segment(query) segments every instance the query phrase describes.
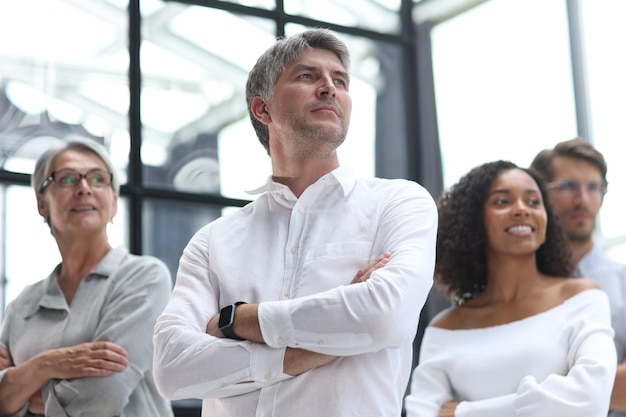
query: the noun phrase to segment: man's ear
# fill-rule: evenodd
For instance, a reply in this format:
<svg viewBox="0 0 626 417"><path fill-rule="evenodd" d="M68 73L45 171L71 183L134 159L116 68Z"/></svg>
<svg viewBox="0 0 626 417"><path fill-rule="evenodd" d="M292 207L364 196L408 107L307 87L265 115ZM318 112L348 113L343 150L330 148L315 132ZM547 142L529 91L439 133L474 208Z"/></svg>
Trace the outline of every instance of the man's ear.
<svg viewBox="0 0 626 417"><path fill-rule="evenodd" d="M271 117L268 110L266 101L259 96L255 96L252 100L250 105L251 111L255 118L262 123L267 125L267 124L271 123Z"/></svg>

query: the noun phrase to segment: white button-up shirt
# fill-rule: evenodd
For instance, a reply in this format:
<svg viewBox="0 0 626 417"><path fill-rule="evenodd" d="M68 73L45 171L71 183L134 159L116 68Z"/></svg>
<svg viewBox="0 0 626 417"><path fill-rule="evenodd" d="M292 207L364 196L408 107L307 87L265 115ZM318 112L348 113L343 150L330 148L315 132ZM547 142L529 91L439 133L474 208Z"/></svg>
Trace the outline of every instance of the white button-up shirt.
<svg viewBox="0 0 626 417"><path fill-rule="evenodd" d="M203 416L222 417L248 416L293 417L399 416L412 362L412 345L420 312L431 286L434 266L437 211L431 195L416 183L404 180L357 179L346 168L338 168L313 184L298 198L284 185L269 180L258 192L266 192L254 202L205 226L191 239L182 256L172 297L155 328L155 370L157 385L162 393L172 399L203 398ZM206 323L223 307L237 301L260 303L258 315L265 344L216 338L205 333ZM340 357L330 363L294 377L282 373L283 357L286 347L295 347ZM385 251L393 253L389 263L372 274L367 282L349 285L358 270Z"/></svg>

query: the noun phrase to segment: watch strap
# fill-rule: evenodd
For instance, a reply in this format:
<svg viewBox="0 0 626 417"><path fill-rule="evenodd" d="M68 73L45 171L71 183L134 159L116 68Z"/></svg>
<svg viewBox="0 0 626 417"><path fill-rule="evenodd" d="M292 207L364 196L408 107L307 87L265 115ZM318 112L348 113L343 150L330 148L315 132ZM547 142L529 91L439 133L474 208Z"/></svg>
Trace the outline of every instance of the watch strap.
<svg viewBox="0 0 626 417"><path fill-rule="evenodd" d="M219 323L226 323L218 328L226 338L237 340L245 340L237 335L233 330L233 326L234 322L236 307L242 304L246 304L246 302L240 301L225 307L221 309ZM226 315L230 317L222 317Z"/></svg>

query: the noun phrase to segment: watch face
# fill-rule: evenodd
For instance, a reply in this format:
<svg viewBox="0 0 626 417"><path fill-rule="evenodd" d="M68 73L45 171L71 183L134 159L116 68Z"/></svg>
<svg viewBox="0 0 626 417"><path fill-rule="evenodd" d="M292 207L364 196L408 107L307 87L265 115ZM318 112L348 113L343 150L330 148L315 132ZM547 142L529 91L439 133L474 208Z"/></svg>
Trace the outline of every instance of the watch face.
<svg viewBox="0 0 626 417"><path fill-rule="evenodd" d="M225 307L221 310L218 323L218 327L221 329L231 324L233 320L234 312L234 305L230 305Z"/></svg>

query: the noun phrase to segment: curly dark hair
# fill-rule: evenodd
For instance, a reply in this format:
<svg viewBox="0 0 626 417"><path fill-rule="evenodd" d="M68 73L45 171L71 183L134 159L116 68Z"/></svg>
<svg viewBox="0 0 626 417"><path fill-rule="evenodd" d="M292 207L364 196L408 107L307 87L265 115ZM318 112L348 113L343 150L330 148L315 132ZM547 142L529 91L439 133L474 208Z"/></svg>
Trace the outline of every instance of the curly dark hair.
<svg viewBox="0 0 626 417"><path fill-rule="evenodd" d="M546 189L539 175L534 171L519 167L512 162L500 160L483 164L471 170L449 189L442 194L438 201L439 217L439 226L436 247L435 283L450 298L458 302L479 292L487 285L486 236L484 221L484 205L487 198L489 189L494 179L504 171L519 169L529 174L538 185L547 214L546 239L537 251L536 256L537 267L540 272L554 276L569 277L574 269L564 233L548 200Z"/></svg>

